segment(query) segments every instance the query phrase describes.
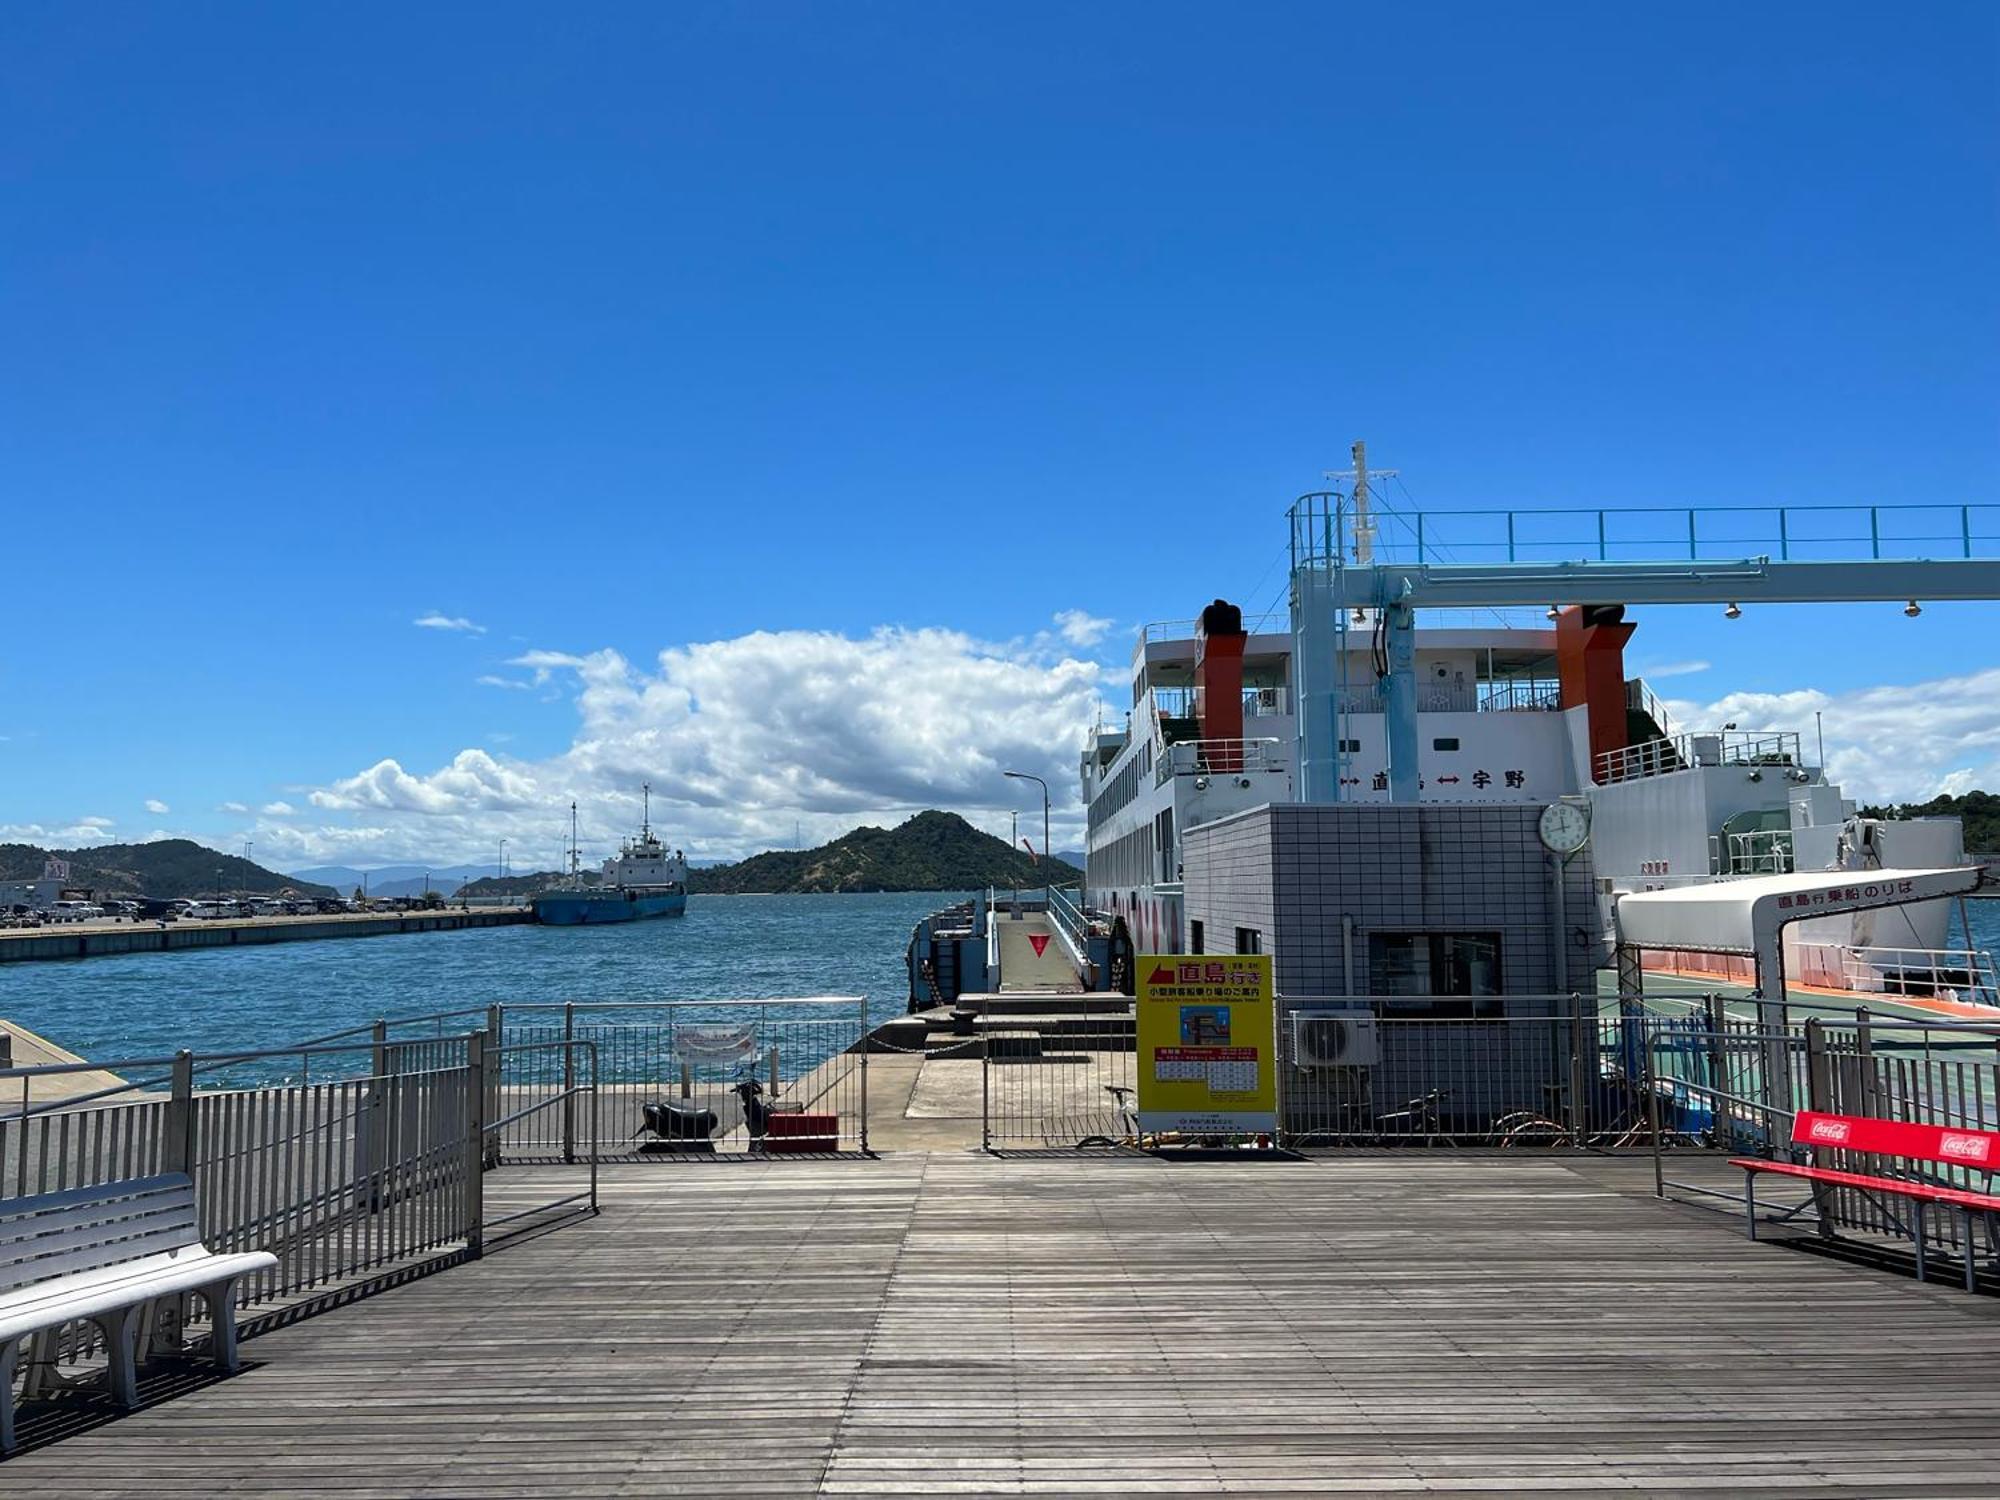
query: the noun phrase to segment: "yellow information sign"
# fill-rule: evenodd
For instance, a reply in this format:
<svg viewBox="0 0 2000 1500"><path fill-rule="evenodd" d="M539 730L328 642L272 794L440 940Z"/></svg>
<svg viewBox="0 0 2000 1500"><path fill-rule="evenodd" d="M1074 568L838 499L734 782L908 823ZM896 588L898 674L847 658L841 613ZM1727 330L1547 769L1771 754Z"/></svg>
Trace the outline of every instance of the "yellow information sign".
<svg viewBox="0 0 2000 1500"><path fill-rule="evenodd" d="M1272 1132L1276 1130L1275 1011L1269 954L1230 955L1140 955L1137 959L1138 1114L1141 1131L1210 1134Z"/></svg>

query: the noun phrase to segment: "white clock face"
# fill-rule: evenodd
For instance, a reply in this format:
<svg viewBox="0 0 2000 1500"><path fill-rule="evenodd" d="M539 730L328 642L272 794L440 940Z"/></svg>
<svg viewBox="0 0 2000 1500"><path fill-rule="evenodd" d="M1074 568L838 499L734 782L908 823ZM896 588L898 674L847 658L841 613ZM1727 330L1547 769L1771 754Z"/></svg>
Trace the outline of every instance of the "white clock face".
<svg viewBox="0 0 2000 1500"><path fill-rule="evenodd" d="M1582 806L1568 802L1554 802L1545 807L1539 820L1538 833L1545 848L1559 854L1573 854L1588 841L1590 826L1588 814Z"/></svg>

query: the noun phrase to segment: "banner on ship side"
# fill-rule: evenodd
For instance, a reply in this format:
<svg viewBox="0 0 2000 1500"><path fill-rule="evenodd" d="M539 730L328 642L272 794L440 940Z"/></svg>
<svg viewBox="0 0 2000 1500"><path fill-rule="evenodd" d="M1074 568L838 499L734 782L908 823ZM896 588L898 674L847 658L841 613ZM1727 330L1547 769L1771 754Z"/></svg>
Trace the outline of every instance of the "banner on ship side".
<svg viewBox="0 0 2000 1500"><path fill-rule="evenodd" d="M1138 1107L1140 1129L1146 1133L1171 1131L1201 1135L1273 1132L1276 1128L1275 1012L1270 954L1141 955L1136 959L1137 989Z"/></svg>

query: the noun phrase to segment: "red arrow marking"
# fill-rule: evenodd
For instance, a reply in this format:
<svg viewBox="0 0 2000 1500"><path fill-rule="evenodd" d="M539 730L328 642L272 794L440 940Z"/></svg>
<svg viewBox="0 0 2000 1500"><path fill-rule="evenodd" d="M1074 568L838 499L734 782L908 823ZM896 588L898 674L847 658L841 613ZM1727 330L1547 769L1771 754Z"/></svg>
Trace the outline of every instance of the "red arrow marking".
<svg viewBox="0 0 2000 1500"><path fill-rule="evenodd" d="M1045 934L1029 935L1029 940L1036 956L1040 957L1044 952L1050 940L1049 936Z"/></svg>
<svg viewBox="0 0 2000 1500"><path fill-rule="evenodd" d="M1148 978L1147 983L1155 985L1175 983L1177 978L1175 970L1166 966L1158 966Z"/></svg>

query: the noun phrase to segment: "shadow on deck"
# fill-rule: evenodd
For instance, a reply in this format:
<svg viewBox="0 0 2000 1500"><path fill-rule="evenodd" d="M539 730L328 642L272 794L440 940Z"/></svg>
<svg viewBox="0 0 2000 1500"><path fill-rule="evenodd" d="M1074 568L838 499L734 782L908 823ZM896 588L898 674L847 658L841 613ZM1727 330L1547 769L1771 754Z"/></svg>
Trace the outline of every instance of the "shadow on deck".
<svg viewBox="0 0 2000 1500"><path fill-rule="evenodd" d="M81 1402L23 1412L31 1449L0 1466L0 1489L19 1494L431 1496L1225 1492L2000 1494L2000 1300L1745 1239L1726 1212L1654 1200L1645 1159L1388 1152L1261 1164L1183 1163L1062 1152L1060 1160L935 1152L863 1162L754 1161L720 1172L606 1172L601 1215L524 1228L481 1259L360 1297L324 1315L260 1326L234 1379L169 1369L148 1379L145 1410L113 1419ZM499 1206L551 1196L551 1169L507 1169L492 1180Z"/></svg>

